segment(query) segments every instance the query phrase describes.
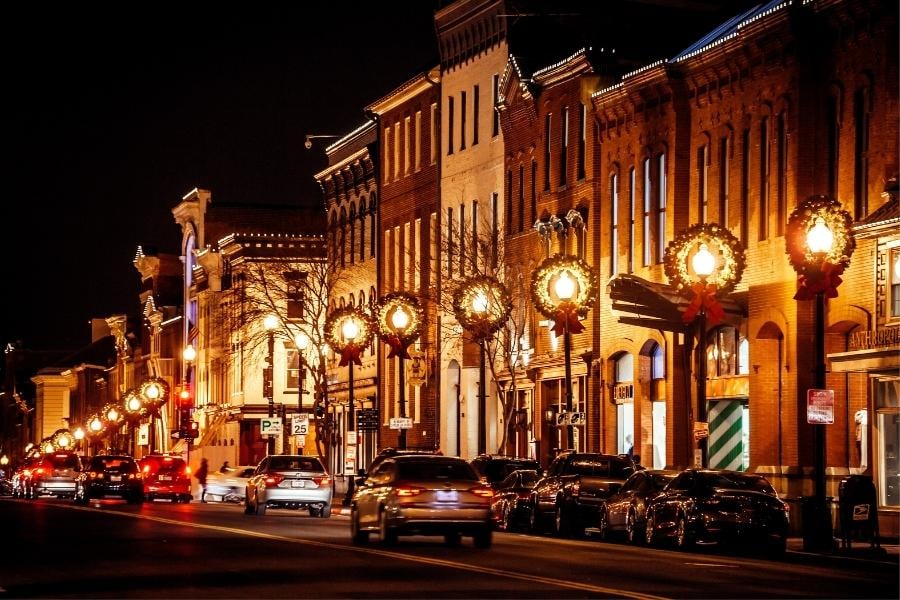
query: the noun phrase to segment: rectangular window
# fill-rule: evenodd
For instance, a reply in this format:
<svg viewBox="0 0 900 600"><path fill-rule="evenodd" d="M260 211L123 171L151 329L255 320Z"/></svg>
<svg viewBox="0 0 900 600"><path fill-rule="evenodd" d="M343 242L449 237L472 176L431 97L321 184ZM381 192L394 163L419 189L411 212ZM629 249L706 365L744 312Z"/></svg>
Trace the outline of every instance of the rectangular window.
<svg viewBox="0 0 900 600"><path fill-rule="evenodd" d="M480 99L479 85L474 85L473 92L473 127L472 144L473 146L478 144L479 125L479 97Z"/></svg>
<svg viewBox="0 0 900 600"><path fill-rule="evenodd" d="M506 216L505 227L507 235L511 235L514 231L513 226L513 206L511 200L513 196L513 175L511 170L507 172L506 191L505 196L507 200L506 205Z"/></svg>
<svg viewBox="0 0 900 600"><path fill-rule="evenodd" d="M643 257L643 266L648 266L651 264L652 252L652 243L650 229L651 208L652 204L651 197L651 174L650 172L651 162L649 158L645 158L643 162L643 208L642 231Z"/></svg>
<svg viewBox="0 0 900 600"><path fill-rule="evenodd" d="M391 129L389 125L384 128L383 163L383 181L386 183L390 181L390 170L391 160L390 160L392 149Z"/></svg>
<svg viewBox="0 0 900 600"><path fill-rule="evenodd" d="M657 263L662 263L664 259L667 242L666 229L667 189L666 154L660 154L657 159L658 171L658 190L657 213L658 228L657 235Z"/></svg>
<svg viewBox="0 0 900 600"><path fill-rule="evenodd" d="M403 243L401 237L401 231L399 226L393 227L393 245L392 276L390 282L390 290L400 290L403 282L402 271L402 261Z"/></svg>
<svg viewBox="0 0 900 600"><path fill-rule="evenodd" d="M409 116L404 117L404 165L403 172L407 175L411 172L412 162L412 154L413 150L411 136L411 120Z"/></svg>
<svg viewBox="0 0 900 600"><path fill-rule="evenodd" d="M544 190L549 191L551 186L550 183L550 171L551 167L550 163L551 151L551 114L545 115L544 134L545 141L544 148Z"/></svg>
<svg viewBox="0 0 900 600"><path fill-rule="evenodd" d="M393 177L395 181L400 178L401 168L401 150L400 143L401 145L400 130L400 123L396 122L394 125L394 141L393 170Z"/></svg>
<svg viewBox="0 0 900 600"><path fill-rule="evenodd" d="M708 219L708 196L707 192L708 176L708 146L704 145L698 148L696 160L697 176L698 204L698 218L700 223L706 223Z"/></svg>
<svg viewBox="0 0 900 600"><path fill-rule="evenodd" d="M839 99L835 94L828 97L826 105L826 117L827 145L828 193L830 197L837 198L837 189L839 157L839 138L840 134L839 119Z"/></svg>
<svg viewBox="0 0 900 600"><path fill-rule="evenodd" d="M495 74L494 73L492 83L492 102L491 106L492 118L492 137L498 136L500 132L500 120L498 111L496 110L496 106L499 99L499 75Z"/></svg>
<svg viewBox="0 0 900 600"><path fill-rule="evenodd" d="M422 157L422 114L421 110L420 110L415 112L415 125L414 148L414 167L415 171L419 171L421 169Z"/></svg>
<svg viewBox="0 0 900 600"><path fill-rule="evenodd" d="M463 203L459 208L459 234L457 239L459 240L459 276L465 276L466 268L466 227L465 206Z"/></svg>
<svg viewBox="0 0 900 600"><path fill-rule="evenodd" d="M454 99L451 95L448 98L448 118L447 125L448 155L452 155L454 151Z"/></svg>
<svg viewBox="0 0 900 600"><path fill-rule="evenodd" d="M361 262L365 260L365 254L366 242L365 238L366 234L366 227L368 219L368 215L364 209L359 215L358 219L359 221L359 229L360 233L359 238L359 259Z"/></svg>
<svg viewBox="0 0 900 600"><path fill-rule="evenodd" d="M389 289L393 289L391 284L393 275L393 260L390 253L394 250L391 241L392 232L390 228L385 228L383 236L383 240L385 252L389 254L385 257L388 259L384 262L384 280Z"/></svg>
<svg viewBox="0 0 900 600"><path fill-rule="evenodd" d="M537 184L536 180L537 174L537 161L533 160L531 166L531 186L530 190L531 206L531 211L530 215L529 226L536 222L537 218L537 192L536 194Z"/></svg>
<svg viewBox="0 0 900 600"><path fill-rule="evenodd" d="M448 277L452 277L454 273L454 255L455 251L454 236L454 217L452 208L447 208L447 273Z"/></svg>
<svg viewBox="0 0 900 600"><path fill-rule="evenodd" d="M414 249L412 276L412 280L410 285L410 289L415 292L419 292L422 272L422 263L426 248L423 246L422 231L422 225L421 218L415 218L413 233Z"/></svg>
<svg viewBox="0 0 900 600"><path fill-rule="evenodd" d="M727 228L729 224L728 213L729 215L729 200L730 152L728 136L720 138L719 151L719 188L718 221L720 225Z"/></svg>
<svg viewBox="0 0 900 600"><path fill-rule="evenodd" d="M632 273L634 269L635 241L636 233L635 213L636 209L636 169L633 167L629 169L629 208L628 212L629 218L629 239L628 262L628 272Z"/></svg>
<svg viewBox="0 0 900 600"><path fill-rule="evenodd" d="M437 142L438 138L438 108L435 102L431 107L430 136L430 164L435 164L437 160L437 156L438 146Z"/></svg>
<svg viewBox="0 0 900 600"><path fill-rule="evenodd" d="M518 192L518 232L524 232L525 210L525 170L524 165L520 165L519 169Z"/></svg>
<svg viewBox="0 0 900 600"><path fill-rule="evenodd" d="M888 266L891 285L890 304L891 304L890 315L895 318L900 316L900 248L893 248L890 254L890 262Z"/></svg>
<svg viewBox="0 0 900 600"><path fill-rule="evenodd" d="M770 206L770 193L769 189L770 179L770 154L768 132L769 122L767 117L763 117L760 123L760 144L759 148L760 160L760 194L758 228L758 240L762 241L768 238L768 225Z"/></svg>
<svg viewBox="0 0 900 600"><path fill-rule="evenodd" d="M466 149L466 139L467 117L467 92L461 91L460 123L460 150Z"/></svg>
<svg viewBox="0 0 900 600"><path fill-rule="evenodd" d="M561 139L559 165L559 185L564 187L567 183L567 156L568 152L569 126L569 109L566 107L562 109L561 120Z"/></svg>
<svg viewBox="0 0 900 600"><path fill-rule="evenodd" d="M777 116L777 213L776 235L783 236L786 223L786 210L787 202L786 198L787 190L788 143L786 129L786 116L784 111Z"/></svg>
<svg viewBox="0 0 900 600"><path fill-rule="evenodd" d="M416 241L412 236L411 227L411 223L407 222L403 224L403 234L401 250L402 251L400 268L401 270L401 288L407 290L413 290L415 264L411 262L414 258L415 246Z"/></svg>
<svg viewBox="0 0 900 600"><path fill-rule="evenodd" d="M369 257L374 258L376 254L377 235L376 228L377 221L375 218L375 205L370 206L371 211L368 218L370 229L370 233L369 237L370 241L370 253Z"/></svg>
<svg viewBox="0 0 900 600"><path fill-rule="evenodd" d="M290 348L286 350L286 360L287 366L286 371L285 384L284 382L285 389L298 389L300 386L300 366L299 353L296 348Z"/></svg>
<svg viewBox="0 0 900 600"><path fill-rule="evenodd" d="M587 108L584 104L580 104L579 128L578 143L577 168L577 179L580 181L585 179L586 175L586 143L587 121Z"/></svg>
<svg viewBox="0 0 900 600"><path fill-rule="evenodd" d="M304 272L292 270L285 273L284 277L287 291L287 317L290 319L301 319L305 317L304 309L306 305L306 300L305 293L308 274Z"/></svg>
<svg viewBox="0 0 900 600"><path fill-rule="evenodd" d="M749 234L750 206L750 154L751 150L750 135L750 129L745 129L742 134L741 147L741 209L740 238L745 248L748 248Z"/></svg>
<svg viewBox="0 0 900 600"><path fill-rule="evenodd" d="M866 88L860 88L854 95L855 150L854 159L854 201L855 219L859 220L868 215L868 171L869 125L868 94Z"/></svg>
<svg viewBox="0 0 900 600"><path fill-rule="evenodd" d="M472 238L471 263L473 272L478 272L478 267L477 263L479 251L479 242L478 233L479 229L478 224L478 201L474 200L472 204L472 217L471 215L472 223Z"/></svg>
<svg viewBox="0 0 900 600"><path fill-rule="evenodd" d="M618 190L618 173L611 176L611 187L610 191L611 203L611 228L610 251L610 277L615 276L618 272L618 258L619 236L618 225L619 227L619 209L618 205L619 201Z"/></svg>
<svg viewBox="0 0 900 600"><path fill-rule="evenodd" d="M438 223L438 217L437 213L432 213L430 217L429 238L429 265L427 287L431 288L437 280L438 260L440 253L439 243L440 233Z"/></svg>
<svg viewBox="0 0 900 600"><path fill-rule="evenodd" d="M499 225L498 221L499 213L499 194L495 192L492 195L491 237L491 268L496 269L499 257Z"/></svg>

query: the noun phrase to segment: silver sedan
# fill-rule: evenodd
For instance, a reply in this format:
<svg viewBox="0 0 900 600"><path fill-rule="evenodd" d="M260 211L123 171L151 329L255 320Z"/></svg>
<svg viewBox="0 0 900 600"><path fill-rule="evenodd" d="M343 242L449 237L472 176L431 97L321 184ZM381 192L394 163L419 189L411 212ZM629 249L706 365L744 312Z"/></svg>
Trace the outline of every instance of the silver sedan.
<svg viewBox="0 0 900 600"><path fill-rule="evenodd" d="M311 516L330 517L332 502L332 480L319 459L315 456L295 455L276 455L265 457L259 464L254 473L246 482L244 505L246 515L265 515L268 508L289 508L293 509L306 508Z"/></svg>

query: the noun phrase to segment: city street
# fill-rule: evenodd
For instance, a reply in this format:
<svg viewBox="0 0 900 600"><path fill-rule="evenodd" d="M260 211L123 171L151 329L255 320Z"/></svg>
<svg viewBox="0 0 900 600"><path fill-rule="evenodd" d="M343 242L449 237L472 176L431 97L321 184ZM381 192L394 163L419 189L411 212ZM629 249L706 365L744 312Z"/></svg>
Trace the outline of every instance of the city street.
<svg viewBox="0 0 900 600"><path fill-rule="evenodd" d="M264 517L244 515L240 505L146 503L138 507L110 500L83 507L66 500L46 499L31 501L2 498L0 502L6 552L0 571L0 598L77 598L126 597L187 598L334 598L357 597L386 598L463 597L548 598L577 597L674 598L898 598L897 565L867 561L812 561L791 553L778 561L704 551L681 552L586 540L571 540L514 533L496 533L491 550L476 550L468 538L458 547L447 547L441 538L401 538L395 547L383 547L374 535L367 546L350 544L348 517L310 518L305 511L272 510Z"/></svg>

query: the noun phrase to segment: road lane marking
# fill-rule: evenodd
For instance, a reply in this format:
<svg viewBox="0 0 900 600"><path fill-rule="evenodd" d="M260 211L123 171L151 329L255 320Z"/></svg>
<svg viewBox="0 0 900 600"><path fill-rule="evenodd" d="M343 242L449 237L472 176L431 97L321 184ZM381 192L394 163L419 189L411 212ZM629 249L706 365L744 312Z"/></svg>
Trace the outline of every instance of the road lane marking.
<svg viewBox="0 0 900 600"><path fill-rule="evenodd" d="M734 564L711 563L697 562L686 562L685 565L693 566L706 567L734 568L738 568L738 565Z"/></svg>
<svg viewBox="0 0 900 600"><path fill-rule="evenodd" d="M585 583L566 581L553 578L482 566L473 565L441 559L410 555L380 549L344 545L300 538L294 538L272 534L216 525L186 522L181 520L153 516L102 510L106 514L113 514L136 519L148 520L171 525L182 526L286 542L302 545L379 556L392 559L477 573L486 574L533 583L539 583L551 586L601 594L607 594L621 598L631 598L639 600L669 600L665 597L628 590ZM65 506L76 510L95 511L100 510L83 506Z"/></svg>

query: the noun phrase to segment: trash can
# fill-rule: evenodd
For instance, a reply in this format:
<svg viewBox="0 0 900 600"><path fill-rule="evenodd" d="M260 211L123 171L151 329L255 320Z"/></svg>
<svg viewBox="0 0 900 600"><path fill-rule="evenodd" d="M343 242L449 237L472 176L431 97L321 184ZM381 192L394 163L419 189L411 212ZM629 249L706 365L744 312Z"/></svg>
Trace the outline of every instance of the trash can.
<svg viewBox="0 0 900 600"><path fill-rule="evenodd" d="M849 548L853 539L869 542L872 547L880 547L879 539L877 501L875 485L871 476L861 475L851 475L841 480L839 487L839 509L841 542L842 548Z"/></svg>
<svg viewBox="0 0 900 600"><path fill-rule="evenodd" d="M833 528L830 511L831 497L826 497L824 503L814 496L806 496L801 498L801 513L803 548L805 552L831 552L834 546L833 533Z"/></svg>

